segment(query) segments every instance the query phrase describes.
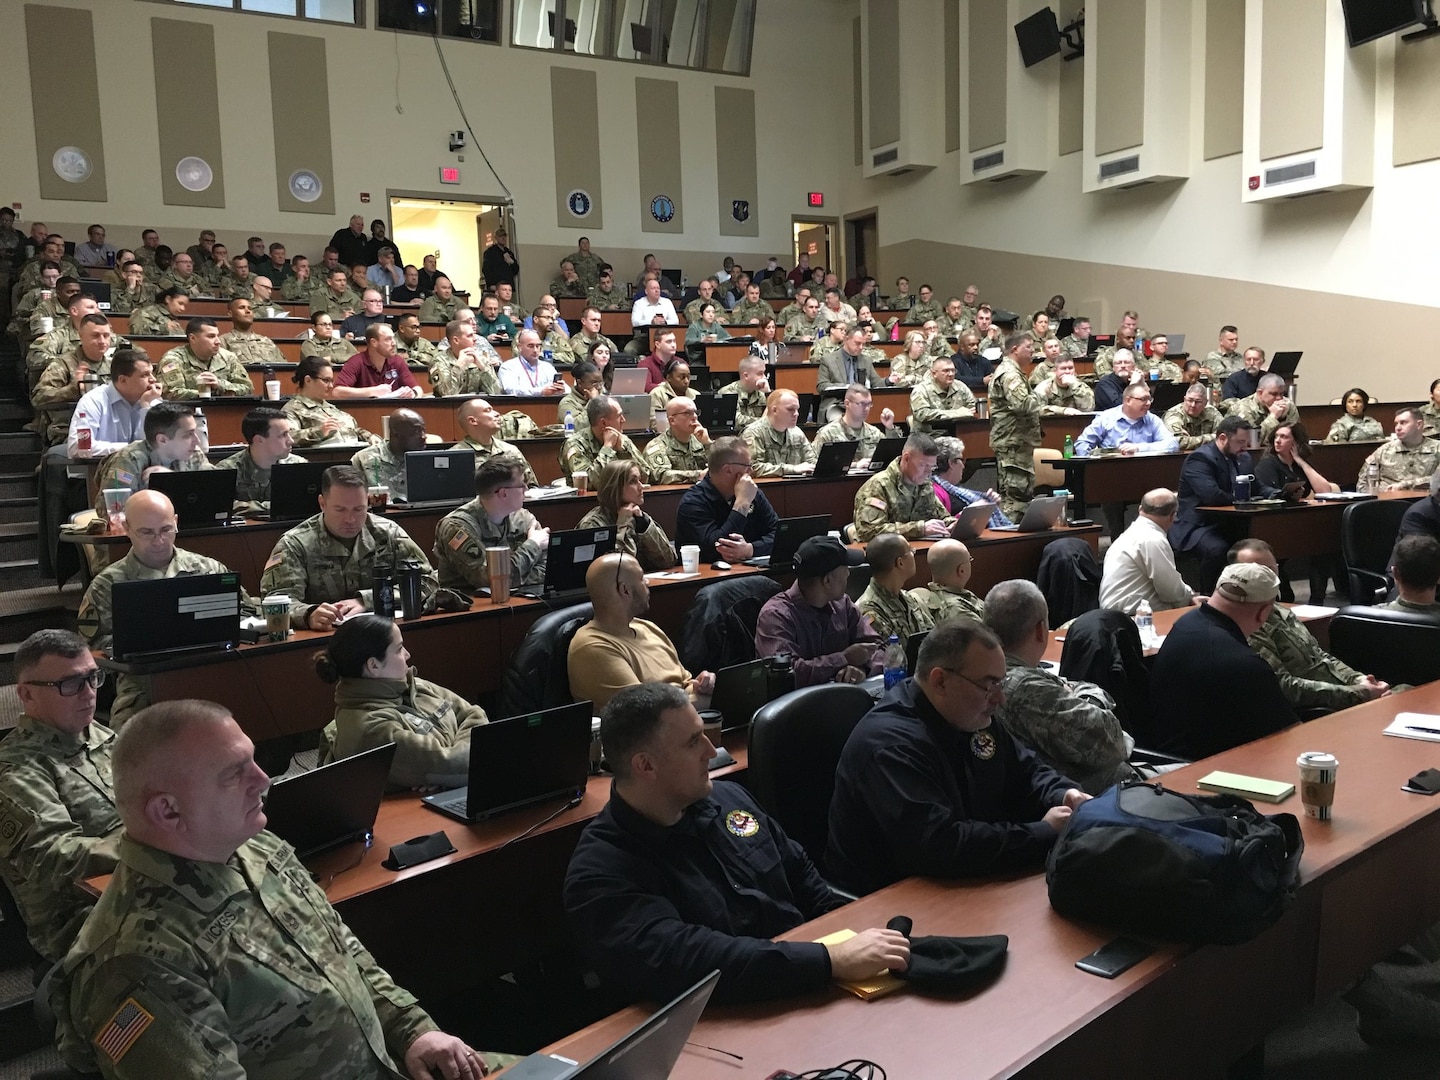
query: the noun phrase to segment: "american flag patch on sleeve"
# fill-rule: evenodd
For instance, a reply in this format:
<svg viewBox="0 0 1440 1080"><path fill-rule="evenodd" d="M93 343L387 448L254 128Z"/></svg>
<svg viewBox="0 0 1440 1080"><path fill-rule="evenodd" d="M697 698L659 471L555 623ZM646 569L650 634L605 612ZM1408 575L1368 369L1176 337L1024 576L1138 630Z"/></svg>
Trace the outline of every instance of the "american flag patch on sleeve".
<svg viewBox="0 0 1440 1080"><path fill-rule="evenodd" d="M139 1037L154 1021L153 1015L140 1006L133 997L127 999L93 1039L94 1045L114 1063L118 1063Z"/></svg>

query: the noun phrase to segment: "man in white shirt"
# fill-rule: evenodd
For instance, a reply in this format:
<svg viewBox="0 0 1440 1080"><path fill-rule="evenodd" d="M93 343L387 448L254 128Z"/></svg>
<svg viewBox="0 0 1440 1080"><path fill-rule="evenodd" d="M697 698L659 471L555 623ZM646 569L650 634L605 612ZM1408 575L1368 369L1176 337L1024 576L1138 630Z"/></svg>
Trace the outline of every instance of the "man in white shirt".
<svg viewBox="0 0 1440 1080"><path fill-rule="evenodd" d="M1113 541L1105 554L1100 591L1100 605L1105 608L1132 615L1142 600L1148 601L1153 611L1184 607L1200 601L1176 569L1174 553L1167 536L1178 509L1178 495L1170 490L1161 488L1149 491L1142 498L1136 520Z"/></svg>
<svg viewBox="0 0 1440 1080"><path fill-rule="evenodd" d="M520 331L517 337L516 355L499 366L498 375L504 394L524 396L561 396L569 389L559 378L553 365L541 357L541 340L539 334L532 329Z"/></svg>
<svg viewBox="0 0 1440 1080"><path fill-rule="evenodd" d="M91 267L102 268L114 265L117 252L114 247L106 243L106 231L103 226L97 224L89 226L87 243L77 245L75 252L75 259L83 267Z"/></svg>
<svg viewBox="0 0 1440 1080"><path fill-rule="evenodd" d="M652 325L656 315L664 315L664 325L679 325L679 319L671 299L661 296L661 286L657 277L648 277L644 285L644 295L636 300L632 309L632 327L640 327Z"/></svg>
<svg viewBox="0 0 1440 1080"><path fill-rule="evenodd" d="M81 397L72 416L66 444L68 457L105 457L144 437L144 417L150 405L161 399L161 390L153 375L152 365L144 352L134 349L118 349L110 362L110 382L95 387ZM82 424L91 430L91 446L89 450L79 450L77 437Z"/></svg>

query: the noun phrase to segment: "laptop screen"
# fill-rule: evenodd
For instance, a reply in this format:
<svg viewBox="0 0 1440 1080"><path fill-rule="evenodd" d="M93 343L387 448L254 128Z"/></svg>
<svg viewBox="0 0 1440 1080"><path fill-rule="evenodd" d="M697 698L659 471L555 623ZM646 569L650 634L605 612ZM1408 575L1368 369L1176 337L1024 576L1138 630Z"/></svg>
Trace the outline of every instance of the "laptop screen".
<svg viewBox="0 0 1440 1080"><path fill-rule="evenodd" d="M792 562L800 544L812 537L826 535L831 528L831 518L829 514L798 517L780 518L777 524L776 537L772 550L770 567L785 566Z"/></svg>
<svg viewBox="0 0 1440 1080"><path fill-rule="evenodd" d="M405 454L407 496L409 502L465 502L475 496L475 456L473 450L412 451Z"/></svg>
<svg viewBox="0 0 1440 1080"><path fill-rule="evenodd" d="M293 846L300 858L364 836L373 829L381 800L388 785L389 772L396 750L395 743L383 745L273 783L265 799L266 828Z"/></svg>
<svg viewBox="0 0 1440 1080"><path fill-rule="evenodd" d="M113 626L112 656L117 659L178 651L236 647L239 642L240 582L238 573L224 573L135 581L117 581L111 593Z"/></svg>
<svg viewBox="0 0 1440 1080"><path fill-rule="evenodd" d="M175 508L179 529L193 529L222 525L230 518L234 505L237 476L237 470L227 468L177 472L153 472L147 482L150 488L166 495Z"/></svg>
<svg viewBox="0 0 1440 1080"><path fill-rule="evenodd" d="M591 528L552 532L546 555L544 589L546 594L559 593L585 590L585 575L591 563L597 558L613 551L615 547L615 529L611 525Z"/></svg>
<svg viewBox="0 0 1440 1080"><path fill-rule="evenodd" d="M309 461L300 463L274 465L271 475L271 502L270 511L272 520L302 519L307 518L319 512L318 498L320 494L323 474L334 463L327 461Z"/></svg>
<svg viewBox="0 0 1440 1080"><path fill-rule="evenodd" d="M515 716L473 728L470 733L471 749L467 811L473 819L561 794L584 791L588 782L590 757L592 702L582 701L548 710Z"/></svg>

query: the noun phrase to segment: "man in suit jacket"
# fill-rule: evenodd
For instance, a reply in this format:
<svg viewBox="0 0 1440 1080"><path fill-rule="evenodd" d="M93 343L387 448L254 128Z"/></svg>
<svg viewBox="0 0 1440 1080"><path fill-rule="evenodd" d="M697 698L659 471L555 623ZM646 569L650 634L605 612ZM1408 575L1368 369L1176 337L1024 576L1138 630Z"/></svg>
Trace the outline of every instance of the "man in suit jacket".
<svg viewBox="0 0 1440 1080"><path fill-rule="evenodd" d="M821 387L859 383L874 388L884 386L886 381L875 372L871 359L865 355L866 333L856 322L846 325L846 335L840 347L824 354L820 361L817 384Z"/></svg>
<svg viewBox="0 0 1440 1080"><path fill-rule="evenodd" d="M1179 510L1170 533L1171 544L1178 553L1198 552L1201 564L1197 593L1211 593L1225 564L1229 542L1219 527L1206 519L1196 508L1203 506L1228 506L1234 504L1234 478L1251 472L1251 460L1248 452L1252 429L1247 421L1238 416L1227 416L1217 427L1214 440L1201 446L1187 455L1182 468L1178 489Z"/></svg>

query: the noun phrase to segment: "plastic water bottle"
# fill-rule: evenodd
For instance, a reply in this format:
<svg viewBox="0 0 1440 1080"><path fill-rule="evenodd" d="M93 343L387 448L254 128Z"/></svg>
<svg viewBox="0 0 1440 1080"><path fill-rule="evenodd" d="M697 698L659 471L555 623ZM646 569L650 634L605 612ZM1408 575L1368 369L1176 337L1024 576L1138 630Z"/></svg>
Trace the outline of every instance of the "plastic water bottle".
<svg viewBox="0 0 1440 1080"><path fill-rule="evenodd" d="M548 363L553 363L553 358L554 354L552 348L547 347L542 350L542 358Z"/></svg>
<svg viewBox="0 0 1440 1080"><path fill-rule="evenodd" d="M199 441L200 451L208 453L209 448L208 419L203 413L203 409L196 407L194 411L194 415Z"/></svg>
<svg viewBox="0 0 1440 1080"><path fill-rule="evenodd" d="M1074 440L1072 436L1067 434L1064 438L1062 449L1062 458L1066 459L1070 459L1074 457Z"/></svg>
<svg viewBox="0 0 1440 1080"><path fill-rule="evenodd" d="M565 414L563 423L564 431L567 437L575 433L575 423L572 411L567 410Z"/></svg>
<svg viewBox="0 0 1440 1080"><path fill-rule="evenodd" d="M92 448L92 431L86 411L79 411L77 427L76 444L78 451L89 452Z"/></svg>
<svg viewBox="0 0 1440 1080"><path fill-rule="evenodd" d="M1136 610L1135 619L1142 647L1149 648L1154 646L1155 635L1152 610L1148 601L1143 598Z"/></svg>
<svg viewBox="0 0 1440 1080"><path fill-rule="evenodd" d="M886 645L883 673L884 686L887 690L906 678L906 657L905 650L896 634L891 634Z"/></svg>

